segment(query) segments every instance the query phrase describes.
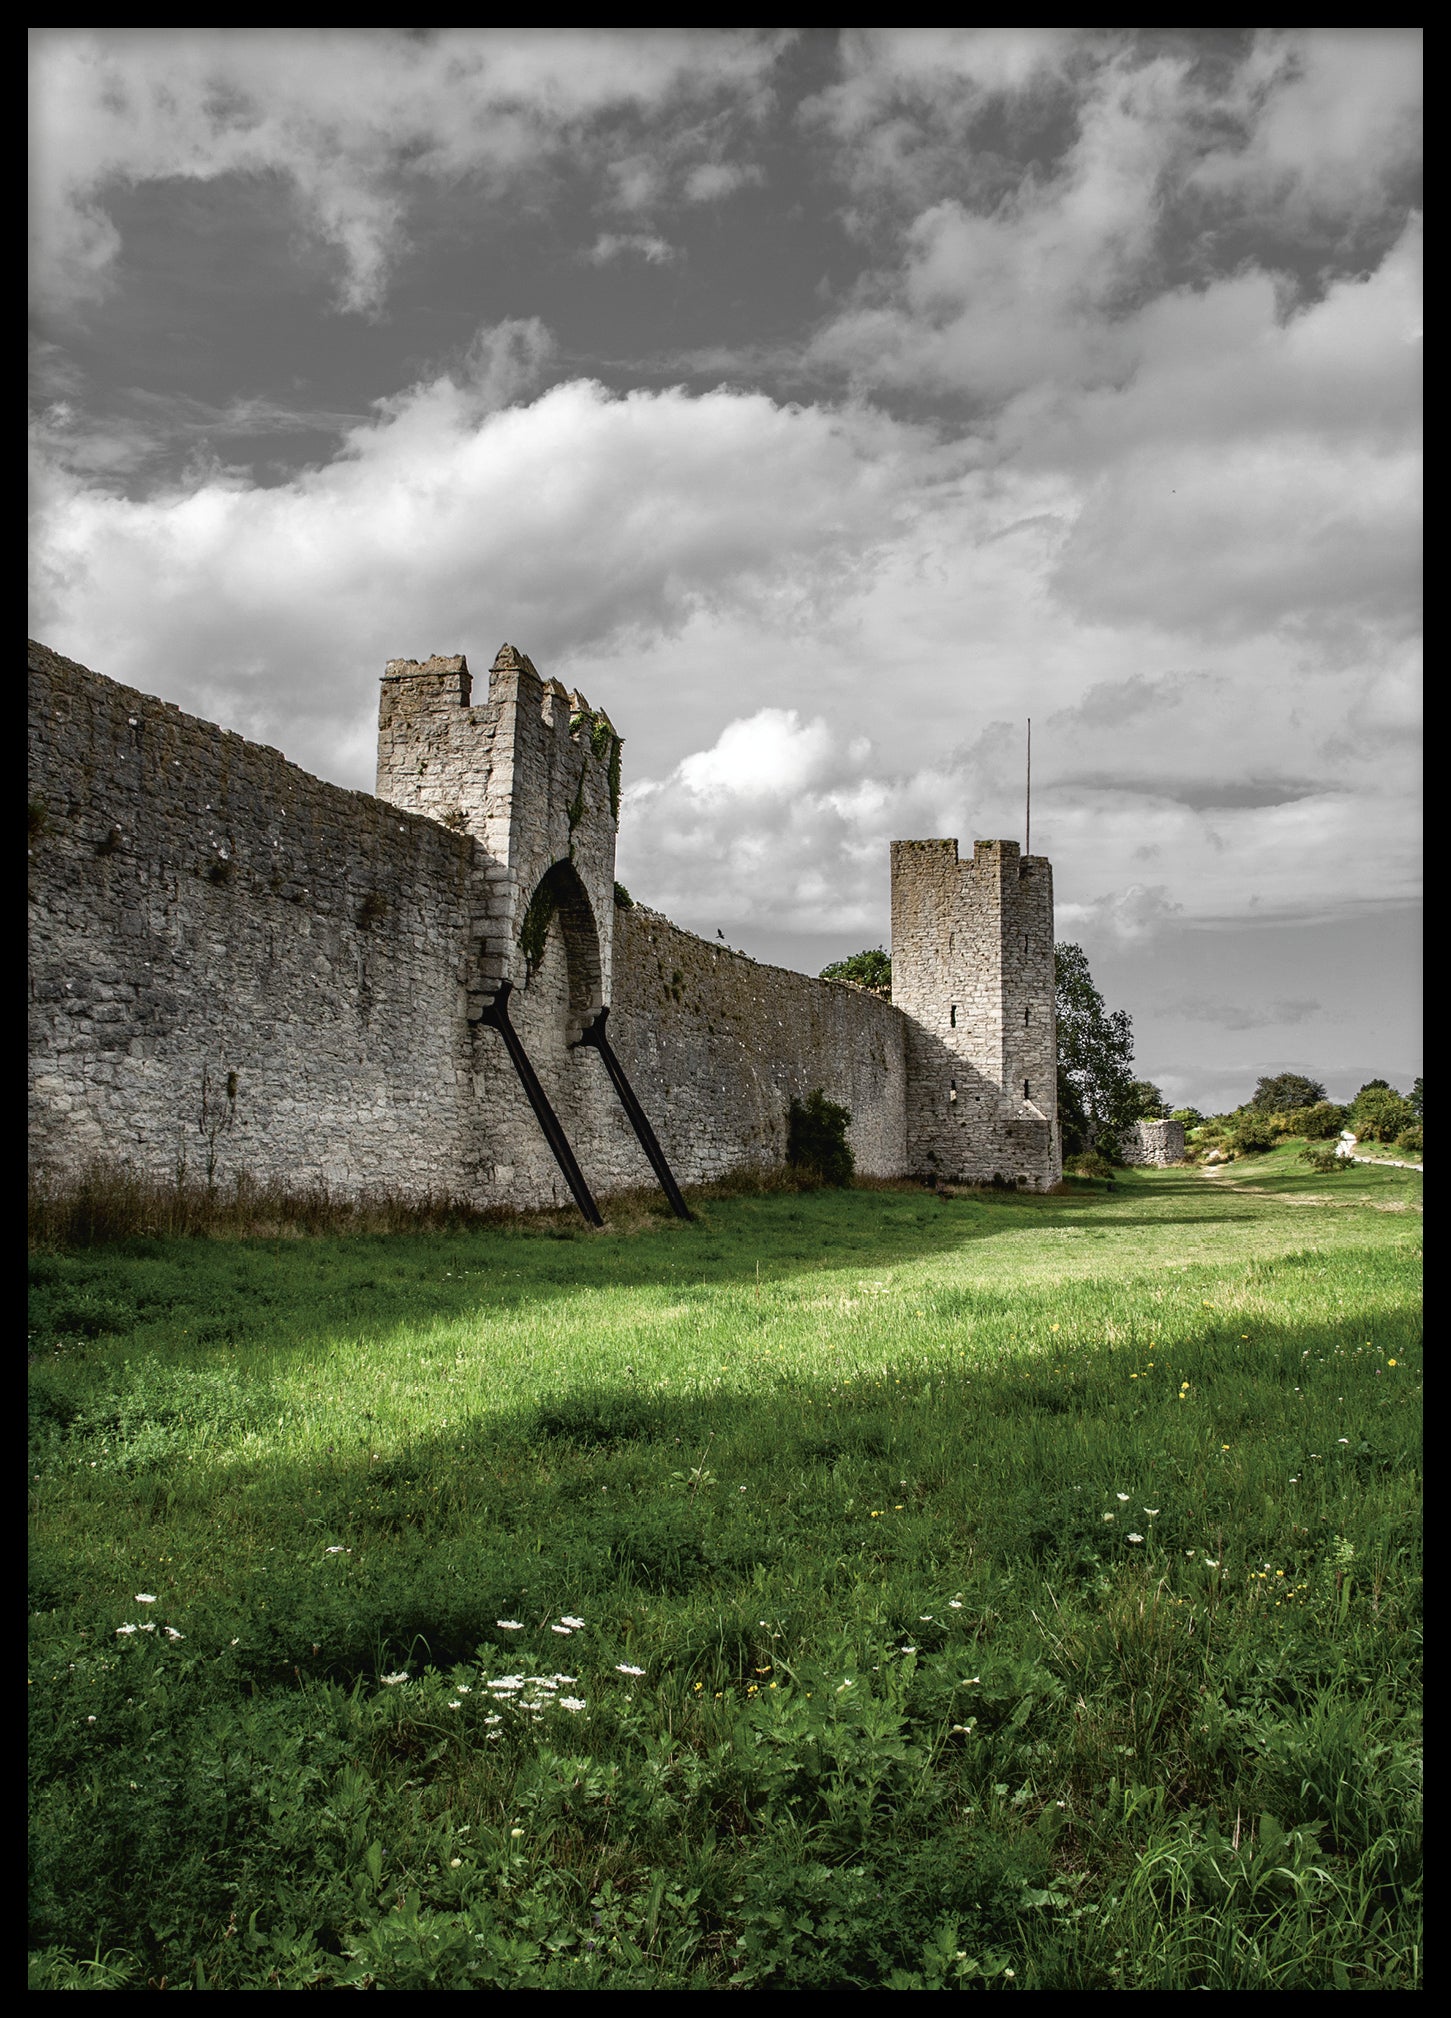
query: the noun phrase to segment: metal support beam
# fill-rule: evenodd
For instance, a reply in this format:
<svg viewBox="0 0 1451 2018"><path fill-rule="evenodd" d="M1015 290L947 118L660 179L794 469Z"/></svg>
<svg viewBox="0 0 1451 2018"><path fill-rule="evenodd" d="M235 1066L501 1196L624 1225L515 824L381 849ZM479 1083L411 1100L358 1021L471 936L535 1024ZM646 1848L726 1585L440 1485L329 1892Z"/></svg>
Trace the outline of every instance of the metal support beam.
<svg viewBox="0 0 1451 2018"><path fill-rule="evenodd" d="M682 1220L691 1220L693 1216L685 1202L654 1132L607 1037L606 1022L609 1012L608 1008L602 1008L580 1036L579 1044L594 1047L600 1054L621 1101L675 1215Z"/></svg>
<svg viewBox="0 0 1451 2018"><path fill-rule="evenodd" d="M508 1000L513 985L507 980L501 983L493 1001L476 1020L494 1029L500 1034L543 1132L585 1221L595 1227L603 1227L603 1220L559 1121L509 1017Z"/></svg>

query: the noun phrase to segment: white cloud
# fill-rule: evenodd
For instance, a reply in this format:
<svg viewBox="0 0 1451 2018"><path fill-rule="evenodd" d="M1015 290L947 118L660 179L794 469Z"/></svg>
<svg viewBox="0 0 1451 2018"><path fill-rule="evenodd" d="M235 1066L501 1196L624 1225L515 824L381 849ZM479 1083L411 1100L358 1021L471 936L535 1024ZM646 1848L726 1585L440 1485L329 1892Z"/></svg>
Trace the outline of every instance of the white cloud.
<svg viewBox="0 0 1451 2018"><path fill-rule="evenodd" d="M389 657L458 647L492 650L504 628L552 668L587 643L598 652L614 638L668 637L694 612L713 608L781 619L862 559L896 519L915 437L868 413L785 408L760 395L719 392L692 399L679 390L615 396L588 380L559 384L527 406L500 404L548 356L548 334L536 323L508 323L483 333L456 370L405 390L348 433L335 460L264 489L242 472L211 468L164 495L135 500L105 493L42 456L37 483L35 634L113 677L147 686L160 662L177 669L176 699L276 743L287 721L289 754L332 776L341 734L365 735L372 673Z"/></svg>
<svg viewBox="0 0 1451 2018"><path fill-rule="evenodd" d="M625 234L599 234L594 244L583 256L589 264L602 265L627 254L634 254L653 264L666 263L680 256L680 250L658 235L641 233Z"/></svg>
<svg viewBox="0 0 1451 2018"><path fill-rule="evenodd" d="M52 303L82 302L105 291L121 243L105 206L112 191L146 181L273 173L285 179L309 228L338 258L341 305L362 312L377 310L406 232L411 197L424 182L473 178L495 192L534 175L561 149L572 161L593 160L608 143L598 128L610 115L732 102L750 111L787 37L741 31L455 30L436 32L303 29L281 30L44 30L32 34L32 223L36 291Z"/></svg>
<svg viewBox="0 0 1451 2018"><path fill-rule="evenodd" d="M698 165L687 174L683 187L683 194L688 201L695 203L718 201L747 186L758 185L764 180L763 170L756 164L744 163L706 162Z"/></svg>
<svg viewBox="0 0 1451 2018"><path fill-rule="evenodd" d="M1242 138L1206 153L1193 171L1194 184L1221 197L1235 196L1301 222L1347 218L1379 207L1385 187L1418 168L1424 83L1421 31L1413 27L1263 31L1231 84L1227 105L1242 121Z"/></svg>

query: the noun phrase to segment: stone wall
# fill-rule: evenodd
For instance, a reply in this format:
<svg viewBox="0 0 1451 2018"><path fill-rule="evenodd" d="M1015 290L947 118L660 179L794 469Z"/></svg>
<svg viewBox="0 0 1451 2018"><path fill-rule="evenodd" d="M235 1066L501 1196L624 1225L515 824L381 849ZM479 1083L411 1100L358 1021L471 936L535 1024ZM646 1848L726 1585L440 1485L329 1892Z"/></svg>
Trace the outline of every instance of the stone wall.
<svg viewBox="0 0 1451 2018"><path fill-rule="evenodd" d="M31 1148L35 1163L64 1175L96 1160L118 1160L159 1178L186 1171L329 1183L348 1192L373 1185L411 1192L461 1189L475 1164L464 962L471 915L484 896L475 843L465 835L313 778L280 755L31 646L30 904Z"/></svg>
<svg viewBox="0 0 1451 2018"><path fill-rule="evenodd" d="M1185 1154L1185 1128L1181 1121L1165 1120L1141 1120L1125 1131L1120 1140L1120 1154L1125 1164L1163 1166L1183 1162Z"/></svg>
<svg viewBox="0 0 1451 2018"><path fill-rule="evenodd" d="M580 721L576 701L520 665L497 666L489 701L474 709L462 659L388 672L384 730L412 710L413 727L392 737L379 779L404 806L323 783L271 751L31 646L31 1152L35 1165L61 1176L112 1161L164 1180L186 1172L330 1186L339 1193L454 1194L485 1204L566 1204L570 1198L496 1032L471 1020L501 978L512 979L511 1015L592 1187L600 1194L654 1180L595 1050L572 1044L578 1025L579 918L559 912L532 967L518 951L519 900L573 844L598 927L600 992L614 948L611 1039L682 1183L782 1157L788 1099L819 1086L853 1112L852 1144L862 1171L894 1174L905 1160L905 1030L900 1012L861 991L765 966L694 937L641 907L617 911L612 896L614 805L609 742ZM527 775L534 811L512 839L486 826Z"/></svg>
<svg viewBox="0 0 1451 2018"><path fill-rule="evenodd" d="M1056 1111L1056 1037L1051 866L1045 858L1022 858L1016 843L978 841L970 861L960 861L955 839L892 843L893 1003L908 1017L908 1167L914 1174L980 1182L998 1178L1044 1191L1061 1179L1061 1158Z"/></svg>
<svg viewBox="0 0 1451 2018"><path fill-rule="evenodd" d="M784 1160L788 1103L819 1088L853 1115L848 1140L862 1174L900 1175L906 1158L906 1021L894 1007L859 989L758 963L682 930L658 914L637 905L616 914L615 998L609 1034L680 1182L701 1181L750 1163L777 1164Z"/></svg>

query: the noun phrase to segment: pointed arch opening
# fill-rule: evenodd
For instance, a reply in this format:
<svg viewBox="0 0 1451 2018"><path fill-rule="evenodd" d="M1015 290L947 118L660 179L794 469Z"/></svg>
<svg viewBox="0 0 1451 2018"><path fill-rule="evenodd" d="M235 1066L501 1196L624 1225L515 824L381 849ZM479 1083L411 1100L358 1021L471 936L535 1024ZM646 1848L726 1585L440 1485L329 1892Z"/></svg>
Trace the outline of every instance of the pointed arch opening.
<svg viewBox="0 0 1451 2018"><path fill-rule="evenodd" d="M558 924L567 966L566 1044L574 1045L603 1006L603 971L597 926L588 896L573 863L564 858L554 863L540 880L526 908L519 938L526 965L525 987L543 962L552 927Z"/></svg>

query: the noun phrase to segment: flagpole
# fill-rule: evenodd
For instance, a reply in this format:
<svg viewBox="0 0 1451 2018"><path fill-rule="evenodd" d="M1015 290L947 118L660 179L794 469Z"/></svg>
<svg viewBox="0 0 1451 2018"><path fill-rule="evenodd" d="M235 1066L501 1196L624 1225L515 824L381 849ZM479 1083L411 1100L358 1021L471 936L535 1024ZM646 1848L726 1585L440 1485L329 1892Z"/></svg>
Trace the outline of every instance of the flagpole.
<svg viewBox="0 0 1451 2018"><path fill-rule="evenodd" d="M1025 805L1025 857L1031 853L1031 718L1027 719L1027 771Z"/></svg>

